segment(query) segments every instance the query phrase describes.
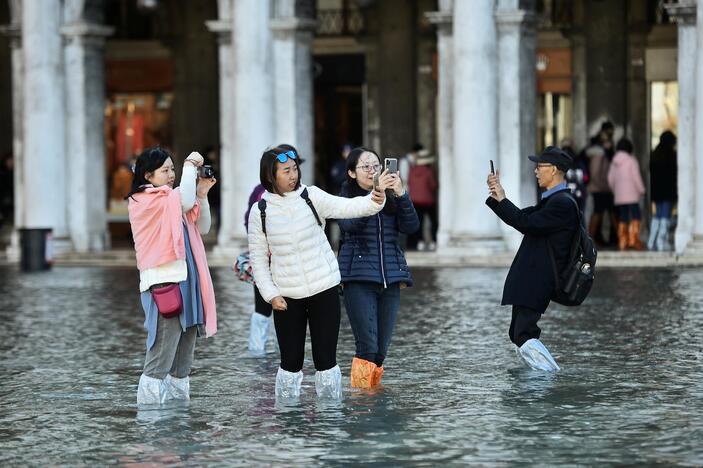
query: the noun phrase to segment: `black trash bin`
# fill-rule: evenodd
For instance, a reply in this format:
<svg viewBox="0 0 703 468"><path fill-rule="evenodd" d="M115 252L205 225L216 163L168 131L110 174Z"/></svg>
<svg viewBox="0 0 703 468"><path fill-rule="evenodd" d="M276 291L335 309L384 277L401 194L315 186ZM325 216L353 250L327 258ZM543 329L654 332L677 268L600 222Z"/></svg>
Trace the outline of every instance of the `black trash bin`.
<svg viewBox="0 0 703 468"><path fill-rule="evenodd" d="M19 229L20 236L21 258L21 269L24 271L38 271L50 269L53 262L53 241L51 228L26 228L24 229Z"/></svg>

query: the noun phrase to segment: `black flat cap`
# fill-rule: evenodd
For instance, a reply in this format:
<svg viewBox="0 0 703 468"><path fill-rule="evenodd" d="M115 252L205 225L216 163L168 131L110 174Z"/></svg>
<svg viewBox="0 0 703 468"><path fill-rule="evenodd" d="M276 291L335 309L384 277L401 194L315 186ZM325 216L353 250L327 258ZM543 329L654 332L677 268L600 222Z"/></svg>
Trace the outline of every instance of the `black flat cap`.
<svg viewBox="0 0 703 468"><path fill-rule="evenodd" d="M540 155L532 155L527 157L532 161L538 163L548 163L553 165L565 172L572 167L573 159L566 151L554 146L547 146Z"/></svg>

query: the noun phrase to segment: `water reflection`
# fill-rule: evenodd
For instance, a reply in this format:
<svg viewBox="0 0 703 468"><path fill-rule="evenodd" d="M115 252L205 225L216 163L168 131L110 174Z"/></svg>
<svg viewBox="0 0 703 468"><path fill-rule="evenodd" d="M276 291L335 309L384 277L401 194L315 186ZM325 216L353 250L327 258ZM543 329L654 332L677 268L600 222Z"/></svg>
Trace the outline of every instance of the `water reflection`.
<svg viewBox="0 0 703 468"><path fill-rule="evenodd" d="M385 367L384 386L374 391L346 391L341 403L321 402L315 396L313 363L305 361L302 397L294 404L280 405L274 399L274 378L278 363L274 345L264 359L251 359L246 352L247 321L254 304L250 286L237 282L227 268L212 270L220 312L220 333L213 339L198 341L189 403L156 411L136 411L136 386L143 362L144 335L137 291L137 275L133 269L59 268L42 274L22 275L12 268L0 268L0 294L4 298L0 316L8 331L0 342L0 367L4 379L0 391L0 464L96 465L104 463L166 465L309 465L354 463L410 465L519 463L536 459L546 464L703 464L703 366L703 270L601 270L592 296L583 308L551 307L540 323L544 340L564 370L557 374L544 374L524 367L506 336L510 310L499 306L504 269L429 269L415 271L416 287L404 291L395 337ZM347 387L354 344L349 324L343 314L338 356Z"/></svg>

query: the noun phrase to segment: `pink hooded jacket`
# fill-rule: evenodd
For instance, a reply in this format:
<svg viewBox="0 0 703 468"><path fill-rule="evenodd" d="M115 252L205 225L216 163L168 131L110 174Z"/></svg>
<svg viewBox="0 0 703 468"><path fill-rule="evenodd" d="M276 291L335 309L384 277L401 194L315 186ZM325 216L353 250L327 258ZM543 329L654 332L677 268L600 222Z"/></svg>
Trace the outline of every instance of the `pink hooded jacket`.
<svg viewBox="0 0 703 468"><path fill-rule="evenodd" d="M637 204L645 193L645 188L642 179L637 159L632 155L623 151L618 151L614 156L608 172L608 183L612 190L614 195L614 205Z"/></svg>

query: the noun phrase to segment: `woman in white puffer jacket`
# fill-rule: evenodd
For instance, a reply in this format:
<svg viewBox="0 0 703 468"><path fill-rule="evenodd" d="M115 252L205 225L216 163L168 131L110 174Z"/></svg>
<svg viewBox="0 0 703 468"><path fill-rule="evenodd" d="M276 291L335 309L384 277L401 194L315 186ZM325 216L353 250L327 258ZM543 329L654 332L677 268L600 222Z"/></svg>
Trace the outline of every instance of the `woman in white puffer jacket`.
<svg viewBox="0 0 703 468"><path fill-rule="evenodd" d="M341 372L335 359L340 320L340 302L337 288L341 280L337 260L324 233L324 223L326 218L343 219L370 216L379 212L385 204L384 189L391 179L385 174L380 177L379 190L362 197L346 198L333 196L314 186L306 187L300 183L297 152L288 145L281 145L263 152L260 164L260 181L266 190L258 206L253 206L250 213L248 236L251 262L256 283L262 296L274 308L274 321L281 357L280 367L277 374L275 392L277 397L286 398L299 397L302 376L306 330L309 324L316 376L315 376L317 396L341 398Z"/></svg>

